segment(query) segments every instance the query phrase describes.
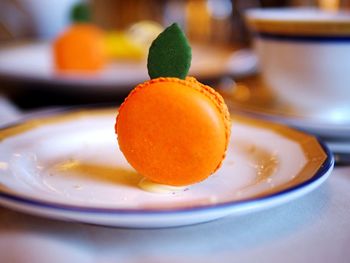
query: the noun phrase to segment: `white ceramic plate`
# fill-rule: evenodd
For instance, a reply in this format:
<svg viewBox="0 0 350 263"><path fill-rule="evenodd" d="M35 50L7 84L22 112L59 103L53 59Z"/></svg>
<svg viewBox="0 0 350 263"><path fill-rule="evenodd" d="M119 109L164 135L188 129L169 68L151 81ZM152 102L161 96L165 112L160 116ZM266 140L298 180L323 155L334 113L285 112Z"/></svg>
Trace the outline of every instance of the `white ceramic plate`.
<svg viewBox="0 0 350 263"><path fill-rule="evenodd" d="M313 190L325 180L333 168L333 159L328 150L313 137L284 126L234 116L230 144L227 156L221 168L205 181L187 187L180 191L163 194L148 192L139 188L138 183L142 178L129 165L118 148L114 128L116 110L104 109L62 113L55 116L33 119L0 131L0 203L9 208L45 217L104 225L124 227L165 227L185 225L209 221L228 215L238 215L272 207L294 199Z"/></svg>
<svg viewBox="0 0 350 263"><path fill-rule="evenodd" d="M26 44L2 48L0 51L0 77L11 80L40 83L46 84L42 87L52 88L53 84L55 89L73 92L124 92L129 91L137 84L143 82L149 78L147 73L146 60L139 62L117 62L109 64L105 69L96 74L61 74L54 70L51 52L51 47L49 43L30 43ZM199 78L216 78L228 73L227 65L230 51L200 46L193 46L193 56L190 74Z"/></svg>
<svg viewBox="0 0 350 263"><path fill-rule="evenodd" d="M226 101L233 112L242 113L254 118L260 118L292 126L305 131L327 139L350 139L350 113L342 109L329 110L325 111L321 108L318 113L314 113L312 114L301 111L296 107L282 102L276 98L268 86L265 85L261 79L257 78L237 83L234 88L227 86L223 92Z"/></svg>

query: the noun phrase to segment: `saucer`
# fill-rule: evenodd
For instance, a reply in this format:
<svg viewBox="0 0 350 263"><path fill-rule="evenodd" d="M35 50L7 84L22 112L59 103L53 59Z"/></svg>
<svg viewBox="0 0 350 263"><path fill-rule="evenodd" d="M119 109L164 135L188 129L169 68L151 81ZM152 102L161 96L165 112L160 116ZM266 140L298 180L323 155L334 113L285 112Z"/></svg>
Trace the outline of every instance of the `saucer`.
<svg viewBox="0 0 350 263"><path fill-rule="evenodd" d="M316 112L306 112L299 109L278 99L264 82L258 77L223 86L220 90L232 113L238 113L257 118L261 118L267 120L282 123L313 134L326 138L350 140L350 112L344 110L338 109L324 111L320 109Z"/></svg>

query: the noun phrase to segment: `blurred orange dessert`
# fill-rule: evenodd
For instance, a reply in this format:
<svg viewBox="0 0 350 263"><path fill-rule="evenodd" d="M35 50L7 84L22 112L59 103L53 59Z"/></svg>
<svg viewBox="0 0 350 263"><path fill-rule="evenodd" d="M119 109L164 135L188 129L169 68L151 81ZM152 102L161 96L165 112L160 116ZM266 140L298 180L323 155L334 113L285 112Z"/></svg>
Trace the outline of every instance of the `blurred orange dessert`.
<svg viewBox="0 0 350 263"><path fill-rule="evenodd" d="M53 42L53 56L56 69L63 71L95 72L103 68L106 61L104 32L95 25L84 23L78 23L71 26Z"/></svg>
<svg viewBox="0 0 350 263"><path fill-rule="evenodd" d="M214 89L199 82L194 77L186 77L190 63L191 57L190 49L182 32L174 23L162 33L158 37L152 44L149 52L148 69L151 79L137 86L129 95L121 106L118 113L115 128L120 149L129 163L143 176L149 180L156 183L174 186L184 186L199 182L207 178L219 168L224 158L228 146L231 128L229 113L223 99Z"/></svg>

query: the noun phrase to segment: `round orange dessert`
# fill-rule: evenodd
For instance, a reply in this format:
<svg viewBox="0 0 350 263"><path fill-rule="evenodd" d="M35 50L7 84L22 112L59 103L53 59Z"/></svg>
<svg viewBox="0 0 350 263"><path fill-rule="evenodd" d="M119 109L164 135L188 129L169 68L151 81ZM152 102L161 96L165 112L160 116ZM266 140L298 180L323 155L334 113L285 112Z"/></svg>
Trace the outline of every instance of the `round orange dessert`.
<svg viewBox="0 0 350 263"><path fill-rule="evenodd" d="M120 107L115 128L120 148L129 163L142 175L153 182L176 186L181 186L193 184L205 179L219 168L225 156L230 134L230 117L226 106L221 96L211 88L200 83L193 78L188 77L184 80L170 77L161 77L146 82L137 86L129 95Z"/></svg>
<svg viewBox="0 0 350 263"><path fill-rule="evenodd" d="M90 72L99 70L104 66L106 58L105 53L105 40L103 31L94 25L81 23L82 24L74 24L54 41L53 46L53 53L55 66L58 70L69 71L86 71Z"/></svg>

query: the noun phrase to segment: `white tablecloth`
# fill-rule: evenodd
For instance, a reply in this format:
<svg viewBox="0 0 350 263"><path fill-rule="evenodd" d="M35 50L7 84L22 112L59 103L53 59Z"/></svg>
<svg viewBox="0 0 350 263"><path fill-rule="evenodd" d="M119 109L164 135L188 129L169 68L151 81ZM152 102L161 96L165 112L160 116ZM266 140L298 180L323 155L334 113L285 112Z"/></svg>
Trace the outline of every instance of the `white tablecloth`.
<svg viewBox="0 0 350 263"><path fill-rule="evenodd" d="M227 217L210 223L178 228L165 229L143 230L110 228L76 223L57 221L26 215L0 207L0 263L17 263L27 262L40 263L77 262L81 263L90 262L106 263L111 262L230 262L333 262L350 262L350 166L335 169L331 176L321 187L304 197L276 208L248 215L237 217Z"/></svg>
<svg viewBox="0 0 350 263"><path fill-rule="evenodd" d="M328 181L315 191L302 198L276 208L249 215L237 217L228 217L209 223L179 228L146 230L125 229L111 228L44 219L15 212L4 208L0 208L0 262L9 262L13 263L22 262L44 263L69 262L169 262L312 262L349 262L350 256L350 167L335 169Z"/></svg>

